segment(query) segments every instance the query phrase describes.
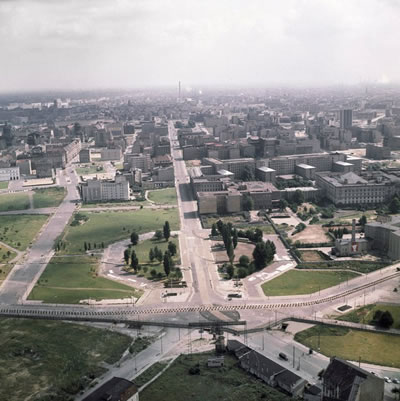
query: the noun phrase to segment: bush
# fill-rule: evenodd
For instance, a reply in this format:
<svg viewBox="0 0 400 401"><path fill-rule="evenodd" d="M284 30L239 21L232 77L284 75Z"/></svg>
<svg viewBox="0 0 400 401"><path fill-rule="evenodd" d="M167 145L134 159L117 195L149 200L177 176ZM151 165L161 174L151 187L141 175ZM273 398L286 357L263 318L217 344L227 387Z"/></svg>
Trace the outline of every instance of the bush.
<svg viewBox="0 0 400 401"><path fill-rule="evenodd" d="M239 260L239 264L244 267L247 267L249 265L250 261L249 257L245 255L241 255L243 256L240 256Z"/></svg>
<svg viewBox="0 0 400 401"><path fill-rule="evenodd" d="M246 269L244 268L239 268L237 274L238 278L244 278L246 277L248 273Z"/></svg>

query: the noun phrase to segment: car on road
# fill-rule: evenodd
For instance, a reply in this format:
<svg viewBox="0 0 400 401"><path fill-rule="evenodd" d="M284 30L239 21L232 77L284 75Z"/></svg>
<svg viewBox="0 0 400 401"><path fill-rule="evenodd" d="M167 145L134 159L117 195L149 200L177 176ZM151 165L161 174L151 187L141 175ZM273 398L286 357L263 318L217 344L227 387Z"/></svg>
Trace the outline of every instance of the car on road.
<svg viewBox="0 0 400 401"><path fill-rule="evenodd" d="M388 383L392 383L392 380L388 377L384 377L385 382Z"/></svg>
<svg viewBox="0 0 400 401"><path fill-rule="evenodd" d="M286 354L282 352L279 353L279 358L283 360L288 361L288 358Z"/></svg>
<svg viewBox="0 0 400 401"><path fill-rule="evenodd" d="M396 378L392 378L392 382L395 384L400 384L400 380Z"/></svg>

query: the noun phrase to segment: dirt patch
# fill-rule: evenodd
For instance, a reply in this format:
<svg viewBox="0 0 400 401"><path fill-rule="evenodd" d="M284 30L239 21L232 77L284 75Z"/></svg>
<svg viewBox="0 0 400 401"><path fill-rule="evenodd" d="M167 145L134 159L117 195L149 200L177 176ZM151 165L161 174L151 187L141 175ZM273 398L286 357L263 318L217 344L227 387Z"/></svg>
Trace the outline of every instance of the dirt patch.
<svg viewBox="0 0 400 401"><path fill-rule="evenodd" d="M305 262L316 262L325 261L325 260L318 251L314 250L302 250L301 252L300 250L301 256L301 260Z"/></svg>
<svg viewBox="0 0 400 401"><path fill-rule="evenodd" d="M309 225L302 231L293 236L290 237L293 242L298 241L302 243L317 243L330 242L331 238L327 234L326 229L320 225Z"/></svg>
<svg viewBox="0 0 400 401"><path fill-rule="evenodd" d="M224 246L222 241L212 241L212 249L216 263L218 264L226 262L229 262ZM238 262L241 255L245 255L249 257L252 261L252 253L254 249L254 245L250 243L246 243L238 242L237 246L234 252L235 255L234 262Z"/></svg>

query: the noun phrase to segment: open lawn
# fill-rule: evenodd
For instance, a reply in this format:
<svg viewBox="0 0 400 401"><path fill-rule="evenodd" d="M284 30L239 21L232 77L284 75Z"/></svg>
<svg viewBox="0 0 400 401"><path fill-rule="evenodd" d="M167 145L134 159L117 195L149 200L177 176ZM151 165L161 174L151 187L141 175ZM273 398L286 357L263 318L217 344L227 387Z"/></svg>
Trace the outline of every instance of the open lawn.
<svg viewBox="0 0 400 401"><path fill-rule="evenodd" d="M0 244L0 263L5 263L14 258L15 258L16 254L16 253L7 247L4 246Z"/></svg>
<svg viewBox="0 0 400 401"><path fill-rule="evenodd" d="M160 361L162 362L157 362L152 365L137 377L134 380L135 385L139 387L140 388L141 387L148 382L166 367L168 363L167 361Z"/></svg>
<svg viewBox="0 0 400 401"><path fill-rule="evenodd" d="M318 340L320 344L320 352L329 357L335 356L352 361L358 361L359 359L363 362L380 365L400 368L400 336L385 334L367 332L339 327L331 327L319 325L295 334L295 340L313 349L318 349Z"/></svg>
<svg viewBox="0 0 400 401"><path fill-rule="evenodd" d="M191 400L192 401L214 400L225 401L240 401L244 400L249 401L263 400L270 401L287 401L291 398L285 395L263 383L247 373L239 367L236 358L228 354L224 356L224 362L225 366L220 368L207 368L207 358L213 354L205 353L203 354L180 355L172 364L161 376L140 393L140 401L162 401L166 400L183 401ZM190 374L188 369L198 366L200 371L199 374Z"/></svg>
<svg viewBox="0 0 400 401"><path fill-rule="evenodd" d="M63 200L66 194L66 189L62 187L50 187L52 188L47 188L35 189L33 197L34 208L58 207Z"/></svg>
<svg viewBox="0 0 400 401"><path fill-rule="evenodd" d="M5 280L7 276L12 269L14 265L13 264L9 264L5 263L7 264L0 264L0 283Z"/></svg>
<svg viewBox="0 0 400 401"><path fill-rule="evenodd" d="M372 324L373 316L377 310L385 311L389 311L394 319L394 323L392 327L396 329L400 329L400 305L380 304L372 304L352 311L340 316L335 318L338 320L348 321L356 323L361 323Z"/></svg>
<svg viewBox="0 0 400 401"><path fill-rule="evenodd" d="M53 257L30 294L29 300L41 300L47 303L77 303L81 300L90 298L98 300L103 299L111 299L128 298L133 296L137 298L141 295L140 291L136 290L131 287L97 276L97 268L98 262L96 258L88 256L66 256L62 257Z"/></svg>
<svg viewBox="0 0 400 401"><path fill-rule="evenodd" d="M100 173L104 173L104 169L102 165L100 164L89 164L85 165L81 165L81 166L76 168L76 173L79 175L87 175Z"/></svg>
<svg viewBox="0 0 400 401"><path fill-rule="evenodd" d="M178 211L175 207L174 209L143 209L132 211L79 212L81 214L88 217L88 221L76 226L67 226L64 236L65 245L64 253L74 254L84 252L84 241L99 244L103 242L106 246L112 243L129 237L133 230L139 234L157 230L161 230L165 222L169 220L171 231L179 230L179 218Z"/></svg>
<svg viewBox="0 0 400 401"><path fill-rule="evenodd" d="M91 380L105 372L102 362L116 363L132 341L130 337L111 331L58 321L0 318L0 342L2 346L0 350L0 400L14 401L29 400L35 401L44 400L56 400L73 401L75 394L87 386Z"/></svg>
<svg viewBox="0 0 400 401"><path fill-rule="evenodd" d="M162 260L160 263L156 258L153 262L150 262L149 257L149 253L150 249L156 246L161 250L163 254L168 248L168 243L164 240L159 241L150 239L148 240L142 241L137 245L134 248L140 264L141 268L140 274L142 274L148 278L152 278L151 277L150 271L155 269L157 273L160 272L164 275L164 269ZM180 264L179 241L177 237L175 238L171 237L168 241L175 243L177 250L177 254L173 258L176 265ZM147 268L146 272L142 269Z"/></svg>
<svg viewBox="0 0 400 401"><path fill-rule="evenodd" d="M268 296L291 295L297 295L314 293L320 290L334 286L358 276L358 273L339 271L317 271L313 272L307 271L291 270L263 284L262 287L264 294Z"/></svg>
<svg viewBox="0 0 400 401"><path fill-rule="evenodd" d="M7 181L1 181L0 184L0 190L8 189L8 186L9 182Z"/></svg>
<svg viewBox="0 0 400 401"><path fill-rule="evenodd" d="M149 199L157 204L161 204L176 205L177 203L177 196L175 188L165 188L167 189L163 189L151 191L148 192L148 197Z"/></svg>
<svg viewBox="0 0 400 401"><path fill-rule="evenodd" d="M389 265L389 263L378 262L374 261L345 260L334 260L336 261L323 260L316 263L303 262L296 267L299 269L312 269L321 270L325 269L348 270L352 270L361 273L367 274L369 273L385 267Z"/></svg>
<svg viewBox="0 0 400 401"><path fill-rule="evenodd" d="M241 213L236 215L232 215L218 216L213 215L211 216L206 216L202 217L202 220L204 228L211 228L213 224L220 220L224 223L231 223L235 226L240 223L245 224L247 225L248 223Z"/></svg>
<svg viewBox="0 0 400 401"><path fill-rule="evenodd" d="M4 215L0 217L0 241L4 242L12 247L22 251L26 249L48 218L48 215Z"/></svg>
<svg viewBox="0 0 400 401"><path fill-rule="evenodd" d="M120 201L96 203L86 203L81 206L81 208L85 209L90 208L108 208L136 206L146 206L152 204L146 200L142 201L139 201L135 200L133 201L126 201L124 202Z"/></svg>
<svg viewBox="0 0 400 401"><path fill-rule="evenodd" d="M21 210L25 210L30 208L29 196L25 193L11 193L13 194L8 194L0 195L0 212L6 211Z"/></svg>

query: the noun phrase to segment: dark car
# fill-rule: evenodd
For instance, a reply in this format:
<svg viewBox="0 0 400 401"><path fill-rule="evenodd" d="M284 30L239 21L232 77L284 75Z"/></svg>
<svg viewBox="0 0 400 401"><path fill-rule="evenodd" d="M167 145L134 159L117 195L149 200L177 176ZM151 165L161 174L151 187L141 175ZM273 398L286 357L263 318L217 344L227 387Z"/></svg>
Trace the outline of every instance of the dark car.
<svg viewBox="0 0 400 401"><path fill-rule="evenodd" d="M281 352L280 354L279 352L279 358L283 360L288 361L288 359L287 355Z"/></svg>

